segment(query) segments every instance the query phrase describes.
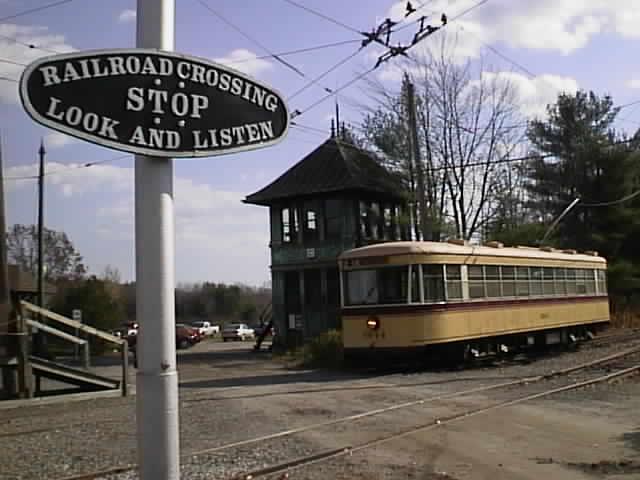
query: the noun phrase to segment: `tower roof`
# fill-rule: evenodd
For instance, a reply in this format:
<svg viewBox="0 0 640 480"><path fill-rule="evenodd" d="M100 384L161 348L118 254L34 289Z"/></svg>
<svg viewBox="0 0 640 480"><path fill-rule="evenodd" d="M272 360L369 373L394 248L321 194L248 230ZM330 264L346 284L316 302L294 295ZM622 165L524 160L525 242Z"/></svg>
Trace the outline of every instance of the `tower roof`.
<svg viewBox="0 0 640 480"><path fill-rule="evenodd" d="M279 200L325 193L345 191L355 191L372 193L395 200L402 200L402 185L398 177L379 164L371 153L335 138L330 138L302 159L270 184L245 198L244 202L254 204L267 206Z"/></svg>

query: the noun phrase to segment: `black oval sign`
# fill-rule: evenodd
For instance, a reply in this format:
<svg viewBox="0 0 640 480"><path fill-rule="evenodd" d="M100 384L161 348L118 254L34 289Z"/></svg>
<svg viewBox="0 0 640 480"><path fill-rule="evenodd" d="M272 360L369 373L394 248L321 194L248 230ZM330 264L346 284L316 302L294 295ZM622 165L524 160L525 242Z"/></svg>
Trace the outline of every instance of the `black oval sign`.
<svg viewBox="0 0 640 480"><path fill-rule="evenodd" d="M165 157L193 157L210 156L265 147L281 141L289 128L289 113L283 98L274 90L241 73L205 59L150 49L117 49L79 52L42 58L29 65L20 78L20 96L25 109L36 122L59 131L101 145L128 152Z"/></svg>

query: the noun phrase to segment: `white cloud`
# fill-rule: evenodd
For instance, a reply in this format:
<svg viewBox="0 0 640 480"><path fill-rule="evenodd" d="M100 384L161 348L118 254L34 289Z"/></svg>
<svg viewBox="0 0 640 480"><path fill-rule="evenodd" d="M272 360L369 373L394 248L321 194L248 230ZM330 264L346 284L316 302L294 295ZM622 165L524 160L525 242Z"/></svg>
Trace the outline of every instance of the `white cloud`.
<svg viewBox="0 0 640 480"><path fill-rule="evenodd" d="M70 144L78 142L77 138L58 132L53 132L48 134L44 138L44 142L45 148L50 149L55 149L63 147Z"/></svg>
<svg viewBox="0 0 640 480"><path fill-rule="evenodd" d="M18 64L28 64L40 57L52 55L52 52L64 53L74 51L72 47L66 43L64 36L50 33L47 27L18 25L12 24L0 24L0 58L18 63L0 62L0 76L18 80L25 67ZM0 81L0 103L18 103L18 83L7 81ZM29 48L28 44L47 49L43 50L37 48ZM5 37L13 38L21 43L17 43Z"/></svg>
<svg viewBox="0 0 640 480"><path fill-rule="evenodd" d="M135 21L137 14L136 16L136 11L132 9L125 9L119 14L118 21L120 23L127 23Z"/></svg>
<svg viewBox="0 0 640 480"><path fill-rule="evenodd" d="M518 73L510 72L484 72L482 75L482 81L489 83L496 81L509 83L515 91L516 102L522 114L530 119L535 118L544 118L546 115L546 105L556 103L558 94L563 93L573 94L578 90L579 86L576 80L570 77L564 77L547 74L530 78Z"/></svg>
<svg viewBox="0 0 640 480"><path fill-rule="evenodd" d="M252 276L263 280L268 277L268 214L265 208L243 204L242 200L247 193L213 189L210 185L182 177L176 177L174 183L176 247L176 263L189 270L185 265L198 265L201 271L203 262L212 268L211 278L224 278L238 280ZM97 242L117 239L133 243L134 235L134 169L130 167L119 167L111 165L98 165L87 168L77 168L80 164L69 164L47 163L47 171L65 170L60 174L47 176L47 188L69 199L57 200L59 208L64 208L64 201L78 202L82 196L87 202L93 194L113 194L117 199L96 209L98 224L96 230ZM7 168L6 177L12 177L37 175L37 164ZM7 182L9 191L33 187L33 180ZM193 278L187 271L183 278Z"/></svg>
<svg viewBox="0 0 640 480"><path fill-rule="evenodd" d="M637 79L632 79L630 80L626 83L627 87L634 89L640 89L640 78L635 78Z"/></svg>
<svg viewBox="0 0 640 480"><path fill-rule="evenodd" d="M640 0L538 0L534 1L522 0L489 2L470 11L446 27L447 30L459 29L460 25L468 38L458 47L466 51L469 56L476 56L482 47L482 42L491 43L502 42L514 48L525 48L556 51L566 55L587 45L594 36L603 32L613 32L625 37L636 38L640 37L640 29L636 28L640 20ZM477 4L476 0L435 0L431 2L425 2L425 8L405 21L416 19L421 15L431 15L428 20L435 26L440 24L439 19L441 13L446 13L450 20ZM404 19L406 1L399 1L392 6L388 14L395 22ZM416 29L406 29L413 34Z"/></svg>
<svg viewBox="0 0 640 480"><path fill-rule="evenodd" d="M263 59L259 59L255 53L245 49L235 49L226 56L212 59L216 62L225 65L249 75L257 76L264 71L271 69L273 66L270 62Z"/></svg>

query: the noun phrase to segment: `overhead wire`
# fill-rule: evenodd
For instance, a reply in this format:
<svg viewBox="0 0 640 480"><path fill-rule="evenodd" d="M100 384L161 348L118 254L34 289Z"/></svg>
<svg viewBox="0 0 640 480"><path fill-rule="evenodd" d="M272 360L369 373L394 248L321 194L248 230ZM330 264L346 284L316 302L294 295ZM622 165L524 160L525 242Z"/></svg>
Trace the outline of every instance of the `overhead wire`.
<svg viewBox="0 0 640 480"><path fill-rule="evenodd" d="M25 46L31 49L35 49L50 53L58 54L62 52L45 47L41 46L38 46L34 44L24 42L16 38L12 37L2 34L0 34L0 38L3 38L14 43Z"/></svg>
<svg viewBox="0 0 640 480"><path fill-rule="evenodd" d="M334 18L317 11L311 8L301 4L293 0L282 0L289 4L304 10L314 15L324 19L343 28L359 35L363 34L362 32Z"/></svg>
<svg viewBox="0 0 640 480"><path fill-rule="evenodd" d="M273 58L298 75L304 78L307 78L303 72L288 62L285 61L260 42L248 34L213 8L204 0L195 0L225 24L232 28L246 39L268 53Z"/></svg>
<svg viewBox="0 0 640 480"><path fill-rule="evenodd" d="M36 7L14 14L9 15L4 17L0 17L0 22L4 22L8 20L12 20L23 16L38 12L72 2L73 0L61 0Z"/></svg>
<svg viewBox="0 0 640 480"><path fill-rule="evenodd" d="M19 66L27 66L27 64L19 62L14 61L9 59L1 58L0 59L0 63L4 63L11 64Z"/></svg>
<svg viewBox="0 0 640 480"><path fill-rule="evenodd" d="M640 196L640 189L619 199L611 201L594 203L584 203L581 202L575 205L578 207L583 207L587 208L612 206L623 203L632 199L636 197Z"/></svg>
<svg viewBox="0 0 640 480"><path fill-rule="evenodd" d="M329 48L347 45L356 43L360 43L360 40L354 40L347 40L323 44L316 46L309 47L293 50L283 52L279 52L274 55L278 56L286 56L315 51ZM244 63L251 61L258 60L273 58L275 56L270 54L269 55L265 55L227 62L225 62L225 65L232 65Z"/></svg>
<svg viewBox="0 0 640 480"><path fill-rule="evenodd" d="M67 173L70 171L86 168L112 162L131 157L131 155L121 155L119 156L97 161L84 163L76 165L60 168L56 170L50 171L45 171L44 177L49 176ZM37 175L27 175L23 176L14 176L4 177L4 180L18 181L19 180L30 180L37 179L40 177Z"/></svg>
<svg viewBox="0 0 640 480"><path fill-rule="evenodd" d="M295 110L292 114L292 118L295 118L309 111L329 98L345 89L371 73L378 68L379 64L363 72L362 72L352 79L339 87L331 93L322 97L318 100L302 110ZM448 24L458 19L464 15L488 2L490 0L480 0L480 1L448 20ZM410 45L405 51L415 46L418 42L417 42Z"/></svg>
<svg viewBox="0 0 640 480"><path fill-rule="evenodd" d="M459 29L464 32L471 35L477 39L482 46L483 46L499 57L508 62L525 73L531 78L535 78L537 75L523 65L504 54L490 44L484 42L480 37L480 36L471 31L464 28L465 27L460 26Z"/></svg>

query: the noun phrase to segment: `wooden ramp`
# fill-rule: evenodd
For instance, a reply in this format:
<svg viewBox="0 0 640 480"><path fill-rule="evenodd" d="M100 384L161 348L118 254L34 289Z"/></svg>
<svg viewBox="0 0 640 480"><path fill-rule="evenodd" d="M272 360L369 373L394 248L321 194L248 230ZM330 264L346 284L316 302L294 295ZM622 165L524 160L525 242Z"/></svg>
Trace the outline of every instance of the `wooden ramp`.
<svg viewBox="0 0 640 480"><path fill-rule="evenodd" d="M40 396L64 393L70 390L77 392L89 392L94 391L117 390L121 388L120 381L107 377L95 374L86 370L65 365L60 363L47 360L33 356L29 357L33 375L36 381L35 395ZM42 390L41 385L41 378L52 380L70 385L70 387L63 389Z"/></svg>

